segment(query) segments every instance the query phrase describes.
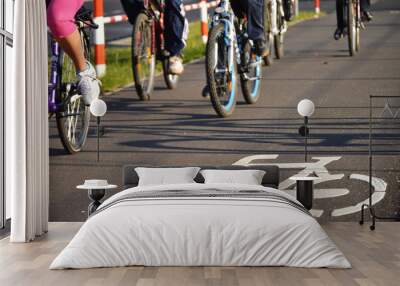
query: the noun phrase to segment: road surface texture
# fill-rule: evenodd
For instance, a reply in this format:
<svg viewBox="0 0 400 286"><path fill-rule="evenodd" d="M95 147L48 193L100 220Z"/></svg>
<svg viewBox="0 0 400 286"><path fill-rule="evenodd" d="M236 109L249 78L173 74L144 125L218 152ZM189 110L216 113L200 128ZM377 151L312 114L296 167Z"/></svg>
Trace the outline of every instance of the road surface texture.
<svg viewBox="0 0 400 286"><path fill-rule="evenodd" d="M285 41L286 55L282 60L275 60L272 67L264 68L264 78L262 82L262 98L254 105L246 105L241 95L234 115L225 119L217 118L209 101L201 97L201 91L205 83L204 60L188 65L176 90L167 90L161 77L157 78L156 89L150 102L139 102L133 87L126 88L105 98L109 110L102 122L106 132L101 139L101 161L96 163L96 141L94 124L83 152L75 155L66 155L59 141L54 121L51 121L50 156L50 221L85 221L88 201L86 191L77 191L74 187L89 178L108 179L110 183L121 184L122 168L123 164L166 166L211 164L215 165L232 164L238 161L243 164L262 163L279 164L282 169L280 188L293 193L294 185L288 178L304 169L316 172L322 179L316 186L313 214L321 220L351 221L358 220L359 204L368 198L368 136L369 95L400 95L400 0L382 0L373 5L374 20L361 35L361 52L355 57L349 57L346 39L334 41L332 37L335 26L335 14L330 14L321 18L301 23L290 28ZM373 170L375 191L373 196L379 215L391 215L400 210L400 190L398 181L400 176L400 120L399 101L378 99L374 104L373 137L374 151ZM311 131L309 164L304 163L303 140L298 134L298 127L303 123L296 110L297 102L306 97L315 102L316 112L310 119Z"/></svg>

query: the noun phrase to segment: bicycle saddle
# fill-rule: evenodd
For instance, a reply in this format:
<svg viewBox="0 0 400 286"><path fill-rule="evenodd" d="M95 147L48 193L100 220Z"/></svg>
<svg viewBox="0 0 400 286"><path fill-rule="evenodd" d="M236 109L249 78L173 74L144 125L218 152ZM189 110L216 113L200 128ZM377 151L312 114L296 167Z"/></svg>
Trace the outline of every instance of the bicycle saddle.
<svg viewBox="0 0 400 286"><path fill-rule="evenodd" d="M91 10L86 8L83 5L77 12L75 16L75 21L80 22L82 22L90 27L94 29L97 29L99 26L93 21L92 12Z"/></svg>

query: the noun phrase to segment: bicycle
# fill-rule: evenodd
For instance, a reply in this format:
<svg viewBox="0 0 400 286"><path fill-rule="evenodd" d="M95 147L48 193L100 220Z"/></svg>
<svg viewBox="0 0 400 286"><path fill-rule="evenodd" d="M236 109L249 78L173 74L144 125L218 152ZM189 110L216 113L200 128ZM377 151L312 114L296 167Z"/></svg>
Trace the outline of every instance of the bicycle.
<svg viewBox="0 0 400 286"><path fill-rule="evenodd" d="M214 11L208 40L206 48L206 69L207 87L211 102L217 114L221 117L226 117L232 114L236 105L238 73L239 72L242 91L246 103L251 104L255 103L259 99L261 92L261 79L262 73L261 58L255 54L253 47L253 43L248 37L246 31L246 22L245 18L236 18L230 6L229 0L222 0Z"/></svg>
<svg viewBox="0 0 400 286"><path fill-rule="evenodd" d="M64 148L68 153L73 154L81 151L86 141L88 133L90 120L90 115L89 106L86 106L81 95L78 94L75 66L69 56L67 56L56 41L51 37L50 41L51 53L48 93L48 101L49 119L55 115L57 124L58 133ZM75 23L80 33L85 56L86 59L90 59L90 41L88 29L97 29L98 25L94 23L91 15L91 11L82 7L75 16Z"/></svg>
<svg viewBox="0 0 400 286"><path fill-rule="evenodd" d="M131 47L132 61L132 68L136 91L141 101L149 100L154 87L154 81L156 65L157 60L161 61L163 70L164 80L169 89L175 89L178 83L179 76L169 73L169 53L165 50L164 35L164 13L165 1L149 0L144 0L143 4L143 8L136 18L133 28Z"/></svg>
<svg viewBox="0 0 400 286"><path fill-rule="evenodd" d="M288 25L287 26L287 21L291 21L294 14L293 10L294 5L292 0L265 0L264 7L264 25L265 37L268 41L269 45L269 51L268 56L263 58L264 64L268 66L272 65L273 61L273 57L272 52L274 49L276 58L279 59L283 58L284 54L284 34L286 33Z"/></svg>

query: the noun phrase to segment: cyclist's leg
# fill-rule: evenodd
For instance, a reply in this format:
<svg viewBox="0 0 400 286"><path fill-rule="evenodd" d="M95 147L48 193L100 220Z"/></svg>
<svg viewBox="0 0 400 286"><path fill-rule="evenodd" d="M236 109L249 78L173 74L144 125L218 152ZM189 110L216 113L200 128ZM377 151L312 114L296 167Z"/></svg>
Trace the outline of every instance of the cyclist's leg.
<svg viewBox="0 0 400 286"><path fill-rule="evenodd" d="M248 34L250 38L251 39L255 41L258 40L264 40L264 23L263 10L264 0L248 0L243 2L247 2L247 8L248 30Z"/></svg>
<svg viewBox="0 0 400 286"><path fill-rule="evenodd" d="M165 8L165 31L164 29L165 37L165 46L166 50L170 53L170 72L174 74L181 74L183 70L182 60L180 55L183 48L185 47L188 34L188 23L186 18L182 0L167 0Z"/></svg>
<svg viewBox="0 0 400 286"><path fill-rule="evenodd" d="M82 47L81 39L74 22L74 17L76 13L83 4L83 0L51 0L47 9L47 19L49 28L53 36L60 44L62 48L73 61L77 71L81 71L85 70L87 66Z"/></svg>
<svg viewBox="0 0 400 286"><path fill-rule="evenodd" d="M370 7L370 0L360 0L360 7L363 12L365 12L369 11Z"/></svg>
<svg viewBox="0 0 400 286"><path fill-rule="evenodd" d="M234 12L237 17L242 17L247 14L247 32L250 39L254 41L255 45L256 53L261 56L266 56L268 52L268 48L265 37L264 32L264 19L263 10L264 0L232 0L231 5Z"/></svg>
<svg viewBox="0 0 400 286"><path fill-rule="evenodd" d="M244 1L247 5L247 18L248 24L247 31L250 39L254 40L256 54L262 57L267 56L269 51L267 42L265 38L264 27L264 17L263 13L264 9L264 0L248 0Z"/></svg>
<svg viewBox="0 0 400 286"><path fill-rule="evenodd" d="M344 29L345 25L345 4L345 0L336 0L336 6L337 24L337 28L341 30L341 31Z"/></svg>
<svg viewBox="0 0 400 286"><path fill-rule="evenodd" d="M48 6L47 11L48 25L55 39L59 42L61 47L69 57L73 60L77 73L77 84L79 92L82 96L85 104L89 105L95 99L99 97L100 92L100 88L96 78L96 73L93 67L85 57L80 34L76 27L74 19L76 13L83 4L83 0L52 0Z"/></svg>
<svg viewBox="0 0 400 286"><path fill-rule="evenodd" d="M345 28L345 0L336 0L336 7L337 25L337 29L335 30L334 37L337 40L342 36L344 28Z"/></svg>
<svg viewBox="0 0 400 286"><path fill-rule="evenodd" d="M368 21L368 22L372 20L373 18L373 17L370 11L370 0L360 0L360 9L362 13L363 18L362 16L363 21Z"/></svg>
<svg viewBox="0 0 400 286"><path fill-rule="evenodd" d="M143 6L143 0L120 0L124 10L128 17L130 23L133 25L138 14L142 10Z"/></svg>

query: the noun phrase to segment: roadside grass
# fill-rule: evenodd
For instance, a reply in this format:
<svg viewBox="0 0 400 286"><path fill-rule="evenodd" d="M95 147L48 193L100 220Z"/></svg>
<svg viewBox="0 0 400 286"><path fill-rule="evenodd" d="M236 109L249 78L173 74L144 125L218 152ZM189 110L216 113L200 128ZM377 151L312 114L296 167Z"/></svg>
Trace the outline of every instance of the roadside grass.
<svg viewBox="0 0 400 286"><path fill-rule="evenodd" d="M129 84L133 82L133 77L131 65L131 51L130 47L107 47L106 51L107 67L107 74L101 79L104 91L107 92L113 91ZM205 51L205 44L202 42L200 30L200 22L194 22L189 25L190 32L187 41L187 45L184 51L184 64L204 57ZM291 20L290 25L303 21L315 18L316 14L311 11L301 11L297 17L292 22ZM156 68L158 74L162 68L159 62ZM326 15L322 11L319 15L320 16Z"/></svg>
<svg viewBox="0 0 400 286"><path fill-rule="evenodd" d="M322 11L318 14L312 11L301 11L298 16L293 19L289 24L289 26L291 26L303 21L321 17L326 15L326 12Z"/></svg>

